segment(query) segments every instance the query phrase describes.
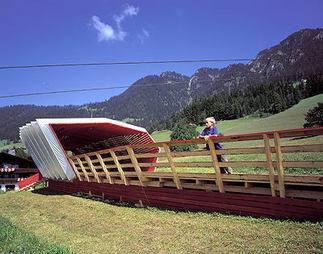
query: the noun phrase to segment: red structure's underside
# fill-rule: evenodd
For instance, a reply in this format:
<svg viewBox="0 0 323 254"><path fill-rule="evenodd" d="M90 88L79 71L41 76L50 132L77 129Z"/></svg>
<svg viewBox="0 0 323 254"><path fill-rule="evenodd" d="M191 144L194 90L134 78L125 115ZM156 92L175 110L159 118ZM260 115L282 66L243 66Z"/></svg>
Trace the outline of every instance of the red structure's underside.
<svg viewBox="0 0 323 254"><path fill-rule="evenodd" d="M180 210L184 210L228 213L238 215L244 215L258 217L266 217L280 219L307 220L318 221L323 220L323 206L322 202L296 199L288 199L265 196L244 194L211 192L192 190L180 190L172 188L143 187L139 186L129 186L114 184L104 184L100 183L75 181L71 182L53 180L49 180L49 188L52 190L69 194L75 194L79 192L87 193L90 192L94 195L104 196L105 198L125 201L135 203L139 203L139 199L146 206L150 206L167 208Z"/></svg>

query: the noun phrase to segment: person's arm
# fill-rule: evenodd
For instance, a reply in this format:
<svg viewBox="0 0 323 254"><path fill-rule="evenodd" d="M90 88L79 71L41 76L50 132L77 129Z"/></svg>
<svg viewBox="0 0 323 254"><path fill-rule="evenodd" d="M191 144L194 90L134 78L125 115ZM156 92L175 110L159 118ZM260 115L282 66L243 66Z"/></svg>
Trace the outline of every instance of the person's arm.
<svg viewBox="0 0 323 254"><path fill-rule="evenodd" d="M199 137L201 140L202 138L205 139L207 141L209 137L210 136L206 135L206 133L205 128L201 133Z"/></svg>
<svg viewBox="0 0 323 254"><path fill-rule="evenodd" d="M207 140L211 137L215 137L218 136L217 128L215 126L210 130L210 134L212 135L204 135L207 133L205 133L203 129L203 131L199 137L200 138L204 138L206 142L207 141L209 141Z"/></svg>

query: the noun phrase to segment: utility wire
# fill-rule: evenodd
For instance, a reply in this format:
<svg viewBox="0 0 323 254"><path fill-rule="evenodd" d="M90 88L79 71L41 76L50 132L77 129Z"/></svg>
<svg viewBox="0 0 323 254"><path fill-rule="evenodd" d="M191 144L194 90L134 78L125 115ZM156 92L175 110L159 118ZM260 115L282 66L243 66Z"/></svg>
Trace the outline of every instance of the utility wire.
<svg viewBox="0 0 323 254"><path fill-rule="evenodd" d="M93 91L106 90L119 89L133 87L135 88L140 87L151 87L165 85L189 84L190 81L167 81L167 82L151 84L138 84L119 86L102 87L98 88L86 88L82 89L64 90L60 91L40 92L20 94L19 94L0 96L0 99L8 98L21 97L30 96L43 95L58 94L67 93L82 92ZM211 83L219 81L229 81L236 80L236 78L225 78L227 79L221 78L215 78L217 79L209 80L196 80L197 83ZM291 77L295 78L295 75L289 75L284 77L287 78ZM258 78L258 79L261 83L262 81L267 78ZM248 78L244 76L238 78L244 78Z"/></svg>
<svg viewBox="0 0 323 254"><path fill-rule="evenodd" d="M84 66L93 66L114 65L125 65L146 64L155 64L176 63L183 63L204 62L230 62L251 61L256 59L248 58L243 58L241 59L209 59L187 60L176 60L154 61L144 61L122 62L112 62L90 63L75 63L59 64L55 64L33 65L28 65L6 66L0 66L0 70L3 69L16 69L35 68L40 68L59 67L63 67Z"/></svg>
<svg viewBox="0 0 323 254"><path fill-rule="evenodd" d="M132 86L135 88L140 87L150 87L164 85L188 84L190 82L188 81L173 81L169 82L170 81L167 82L151 84L137 84L133 85L117 86L108 87L94 88L79 89L69 90L56 91L46 92L38 92L32 93L18 94L10 95L0 96L0 99L6 98L21 97L39 95L59 94L64 93L84 92L89 91L109 90L114 89L128 88ZM231 78L230 79L226 79L206 80L197 80L198 83L212 82L219 81L225 81L236 80Z"/></svg>

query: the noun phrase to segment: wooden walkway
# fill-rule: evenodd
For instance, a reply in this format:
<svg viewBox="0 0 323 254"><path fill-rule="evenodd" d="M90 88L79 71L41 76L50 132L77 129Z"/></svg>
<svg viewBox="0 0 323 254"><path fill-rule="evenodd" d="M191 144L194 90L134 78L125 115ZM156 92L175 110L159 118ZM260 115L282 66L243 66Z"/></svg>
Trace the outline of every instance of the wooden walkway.
<svg viewBox="0 0 323 254"><path fill-rule="evenodd" d="M323 199L323 175L288 175L284 173L284 168L323 169L323 144L314 144L281 146L281 139L293 139L323 135L323 128L289 130L242 135L218 137L209 140L210 150L200 150L181 152L172 152L170 148L177 146L206 144L203 139L199 139L170 142L162 142L150 144L126 146L74 156L69 158L79 181L154 187L173 187L179 189L191 189L224 192L257 194L285 198L301 198L319 200ZM268 169L268 174L221 174L220 167L245 168L264 168ZM212 143L222 143L226 147L226 143L245 143L245 141L260 141L263 145L254 147L238 147L219 150L215 150ZM303 153L319 153L319 160L285 160L285 154L300 154ZM247 157L239 161L218 162L217 155L239 155L239 158ZM200 168L201 172L205 169L212 169L213 173L188 173L186 168ZM264 161L247 160L250 154L263 155ZM155 163L145 163L144 158L158 157L159 161ZM157 172L148 172L141 169L156 166ZM160 152L157 148L162 148ZM199 159L194 162L194 158Z"/></svg>

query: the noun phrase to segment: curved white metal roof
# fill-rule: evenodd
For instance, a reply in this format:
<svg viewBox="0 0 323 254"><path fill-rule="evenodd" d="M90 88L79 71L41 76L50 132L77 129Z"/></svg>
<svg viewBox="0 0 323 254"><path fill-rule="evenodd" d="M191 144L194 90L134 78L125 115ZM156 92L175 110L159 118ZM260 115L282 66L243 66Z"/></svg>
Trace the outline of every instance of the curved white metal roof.
<svg viewBox="0 0 323 254"><path fill-rule="evenodd" d="M20 127L20 137L28 150L41 173L43 177L54 179L71 180L76 177L74 171L69 162L65 150L71 150L76 151L84 146L88 147L92 143L97 143L103 141L110 145L108 148L129 144L150 143L154 141L145 129L137 126L105 118L63 118L59 119L38 119Z"/></svg>

